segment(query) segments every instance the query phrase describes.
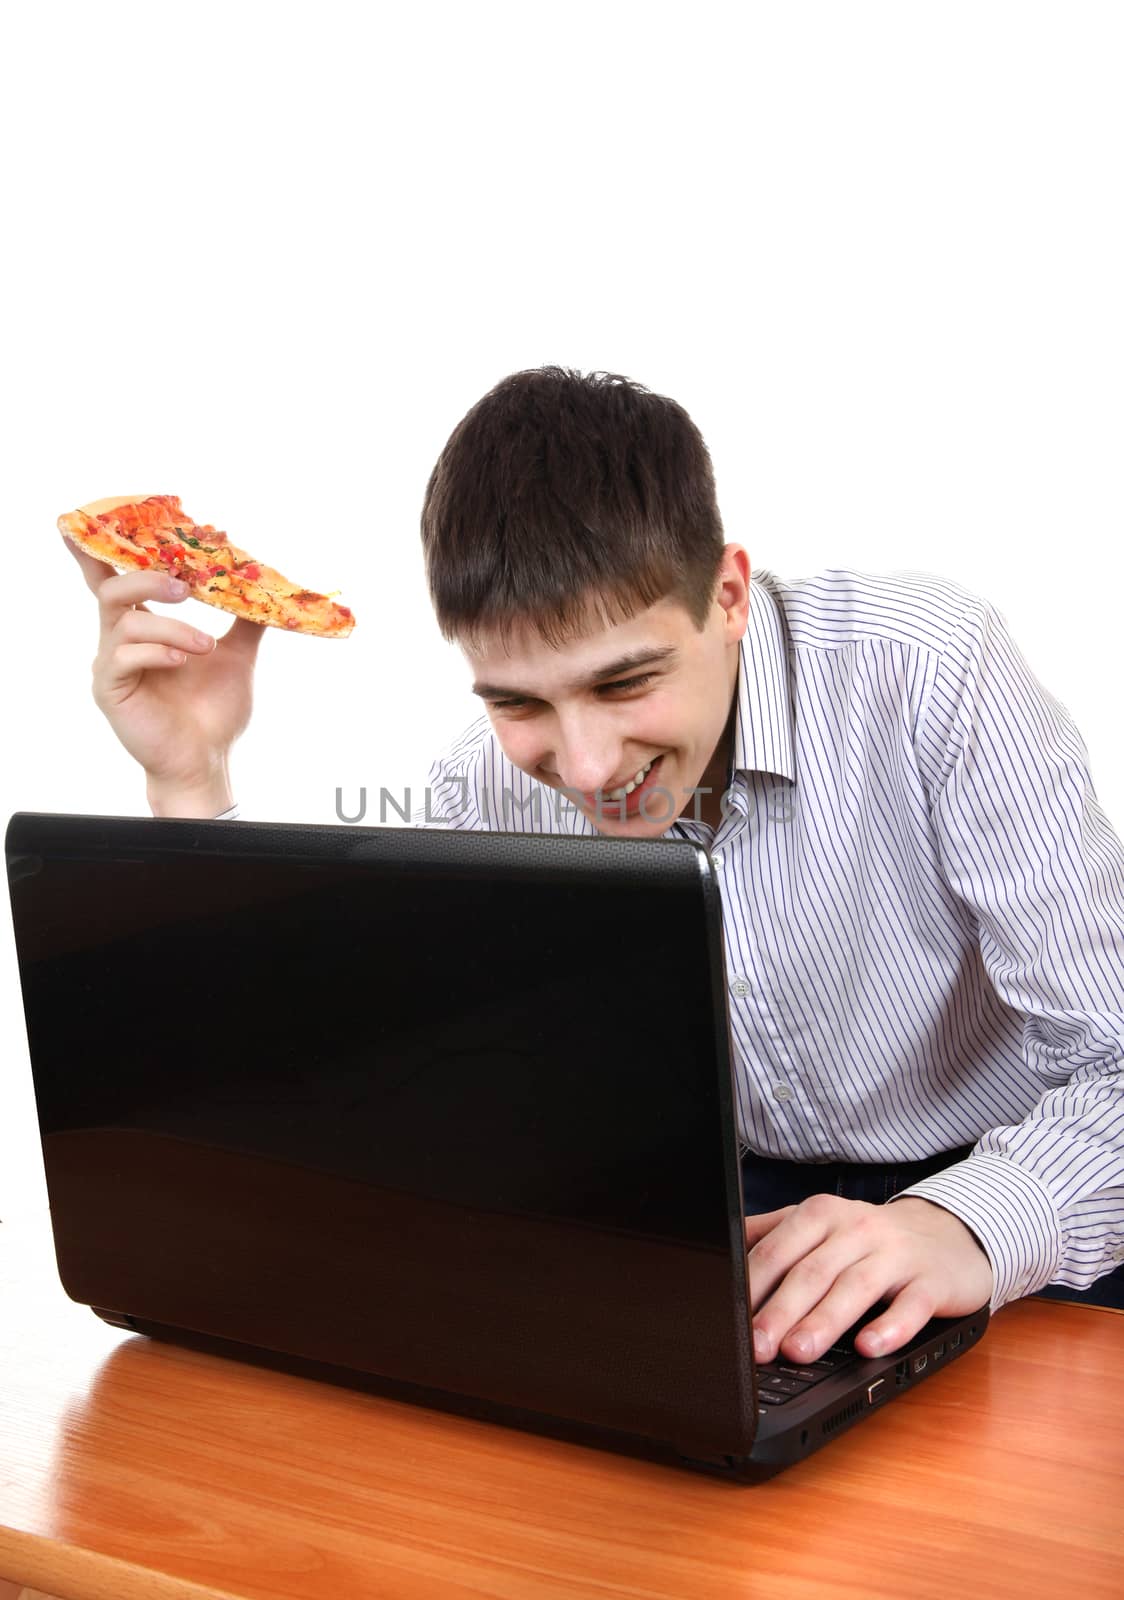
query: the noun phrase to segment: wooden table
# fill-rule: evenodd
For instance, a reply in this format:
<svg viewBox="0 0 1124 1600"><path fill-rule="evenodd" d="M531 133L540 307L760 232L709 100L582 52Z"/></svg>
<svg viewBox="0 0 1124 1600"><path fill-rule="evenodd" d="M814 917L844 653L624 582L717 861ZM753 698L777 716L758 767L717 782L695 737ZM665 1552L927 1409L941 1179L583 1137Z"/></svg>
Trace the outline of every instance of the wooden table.
<svg viewBox="0 0 1124 1600"><path fill-rule="evenodd" d="M68 1600L195 1600L215 1594L257 1600L482 1600L550 1600L848 1596L858 1600L945 1600L970 1587L983 1596L1124 1596L1124 1320L1115 1312L1050 1301L1021 1301L998 1314L981 1346L943 1374L778 1478L757 1487L739 1486L162 1345L106 1327L58 1286L46 1219L0 1227L0 1575Z"/></svg>

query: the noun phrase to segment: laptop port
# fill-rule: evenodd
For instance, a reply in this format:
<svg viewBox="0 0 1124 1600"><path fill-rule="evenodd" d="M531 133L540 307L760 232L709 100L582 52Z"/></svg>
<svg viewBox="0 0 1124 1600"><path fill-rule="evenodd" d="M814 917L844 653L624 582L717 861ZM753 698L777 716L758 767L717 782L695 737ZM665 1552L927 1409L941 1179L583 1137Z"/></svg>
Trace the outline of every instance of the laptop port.
<svg viewBox="0 0 1124 1600"><path fill-rule="evenodd" d="M914 1374L919 1374L928 1366L928 1356L926 1352L913 1358L912 1370Z"/></svg>
<svg viewBox="0 0 1124 1600"><path fill-rule="evenodd" d="M932 1355L934 1362L938 1361L943 1358L946 1352L946 1348L944 1344L940 1344L932 1350Z"/></svg>
<svg viewBox="0 0 1124 1600"><path fill-rule="evenodd" d="M897 1361L895 1369L896 1377L896 1383L900 1386L908 1382L910 1374L910 1361L907 1359Z"/></svg>
<svg viewBox="0 0 1124 1600"><path fill-rule="evenodd" d="M949 1349L954 1350L960 1347L962 1340L962 1336L960 1332L956 1332L951 1335L949 1341Z"/></svg>

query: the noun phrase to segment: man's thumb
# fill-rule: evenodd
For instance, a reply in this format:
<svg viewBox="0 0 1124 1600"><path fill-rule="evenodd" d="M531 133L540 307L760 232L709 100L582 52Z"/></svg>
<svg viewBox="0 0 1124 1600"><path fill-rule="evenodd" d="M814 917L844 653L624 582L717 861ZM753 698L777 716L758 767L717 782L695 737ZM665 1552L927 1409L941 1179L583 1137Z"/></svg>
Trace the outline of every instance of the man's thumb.
<svg viewBox="0 0 1124 1600"><path fill-rule="evenodd" d="M267 631L266 627L242 617L236 617L234 623L222 638L221 643L227 648L252 657L260 646L262 637Z"/></svg>

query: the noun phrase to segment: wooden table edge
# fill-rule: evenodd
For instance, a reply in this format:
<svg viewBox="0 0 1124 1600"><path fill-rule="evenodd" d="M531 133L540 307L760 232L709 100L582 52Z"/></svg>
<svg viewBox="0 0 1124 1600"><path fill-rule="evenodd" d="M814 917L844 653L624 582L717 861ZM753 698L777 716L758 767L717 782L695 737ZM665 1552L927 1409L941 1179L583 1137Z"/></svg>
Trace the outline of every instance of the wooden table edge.
<svg viewBox="0 0 1124 1600"><path fill-rule="evenodd" d="M240 1600L229 1591L204 1586L83 1547L68 1545L42 1535L28 1534L0 1526L0 1576L17 1585L39 1590L59 1600Z"/></svg>

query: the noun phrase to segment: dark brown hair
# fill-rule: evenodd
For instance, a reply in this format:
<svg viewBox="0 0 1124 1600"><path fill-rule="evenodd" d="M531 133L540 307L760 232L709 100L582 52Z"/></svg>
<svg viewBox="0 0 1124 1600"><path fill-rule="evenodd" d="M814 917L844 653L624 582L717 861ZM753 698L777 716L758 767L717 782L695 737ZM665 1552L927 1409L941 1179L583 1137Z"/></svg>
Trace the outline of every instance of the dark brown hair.
<svg viewBox="0 0 1124 1600"><path fill-rule="evenodd" d="M724 540L709 453L697 428L681 405L617 374L547 367L514 373L500 382L471 409L453 431L430 476L420 521L428 584L442 635L469 644L487 629L506 634L513 625L529 621L551 646L575 636L591 608L606 623L623 619L665 597L678 599L701 629L715 588Z"/></svg>

